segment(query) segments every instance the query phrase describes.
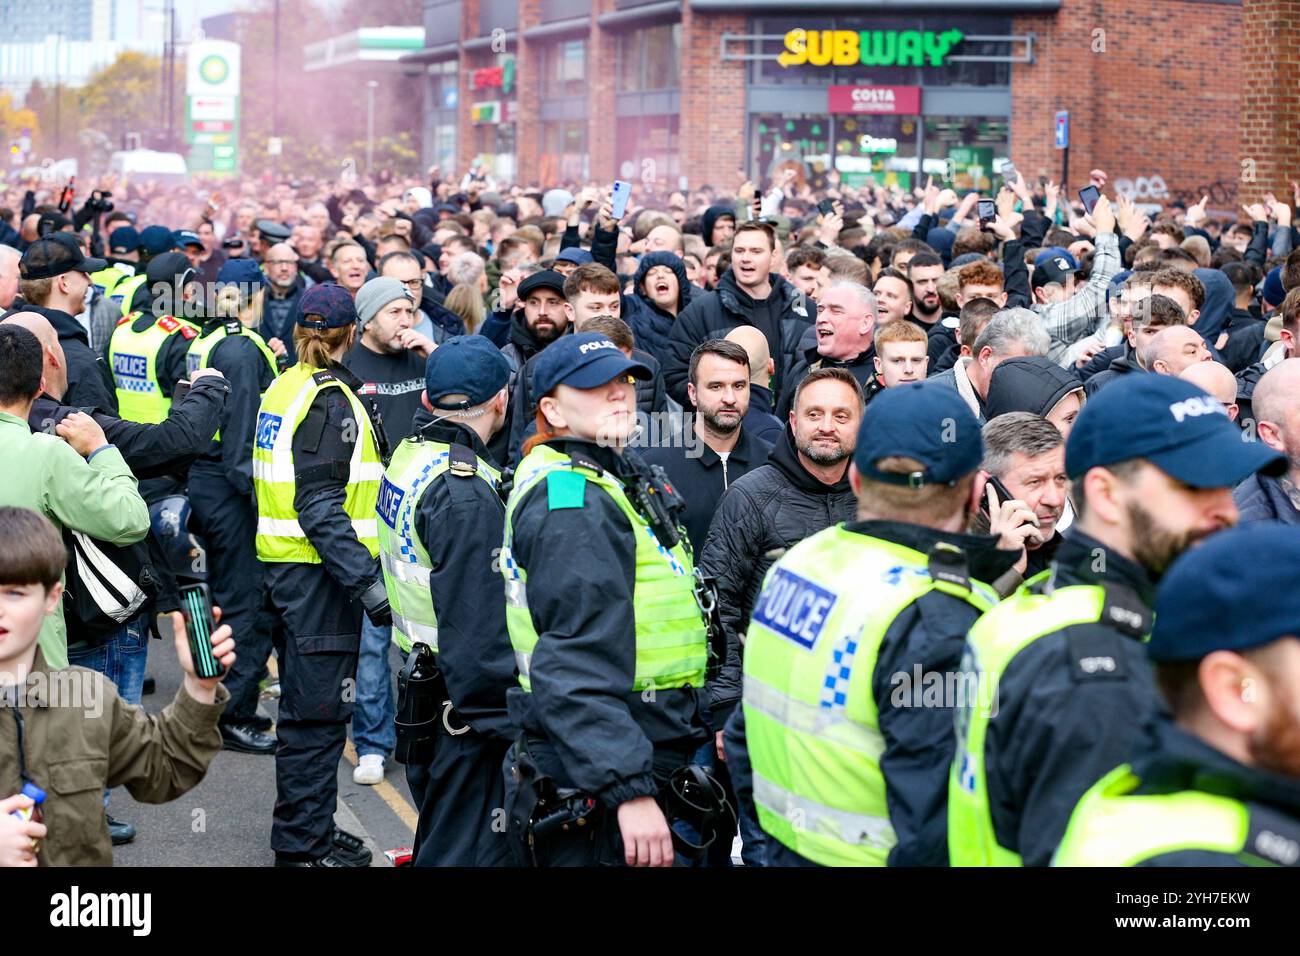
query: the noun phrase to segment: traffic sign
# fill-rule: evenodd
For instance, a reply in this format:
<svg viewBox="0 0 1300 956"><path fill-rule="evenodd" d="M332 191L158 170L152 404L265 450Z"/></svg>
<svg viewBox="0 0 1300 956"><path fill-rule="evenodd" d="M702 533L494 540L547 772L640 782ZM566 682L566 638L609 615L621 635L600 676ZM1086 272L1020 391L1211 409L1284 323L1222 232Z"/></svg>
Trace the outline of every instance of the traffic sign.
<svg viewBox="0 0 1300 956"><path fill-rule="evenodd" d="M1055 115L1055 128L1054 145L1056 149L1066 149L1069 145L1069 115L1068 111L1058 111Z"/></svg>

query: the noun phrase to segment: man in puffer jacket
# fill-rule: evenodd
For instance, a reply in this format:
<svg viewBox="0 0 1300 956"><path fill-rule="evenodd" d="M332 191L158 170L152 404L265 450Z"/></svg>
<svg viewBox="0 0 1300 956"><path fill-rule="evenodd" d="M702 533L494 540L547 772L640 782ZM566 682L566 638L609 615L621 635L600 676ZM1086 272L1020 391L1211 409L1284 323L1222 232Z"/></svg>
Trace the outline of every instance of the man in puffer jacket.
<svg viewBox="0 0 1300 956"><path fill-rule="evenodd" d="M796 360L801 339L815 318L805 295L772 270L775 254L775 234L770 225L750 221L740 226L733 240L731 268L719 279L716 291L695 296L673 324L663 365L665 383L669 396L683 407L690 407L686 386L690 356L698 345L709 339L724 338L732 329L747 325L763 331L776 366L771 381L778 406Z"/></svg>
<svg viewBox="0 0 1300 956"><path fill-rule="evenodd" d="M742 645L752 608L768 569L784 550L833 524L855 518L857 501L848 481L848 465L855 448L864 405L860 387L850 372L839 367L813 371L798 385L790 424L764 464L735 481L719 502L697 565L717 582L718 604L727 644L726 659L717 678L707 684L711 723L721 747L721 730L741 697ZM743 825L746 864L763 858L750 838L761 840L761 833Z"/></svg>
<svg viewBox="0 0 1300 956"><path fill-rule="evenodd" d="M662 366L668 354L668 341L675 319L688 304L691 288L682 259L676 254L665 251L655 251L642 256L633 280L634 293L622 297L622 317L634 332L637 347L652 354Z"/></svg>

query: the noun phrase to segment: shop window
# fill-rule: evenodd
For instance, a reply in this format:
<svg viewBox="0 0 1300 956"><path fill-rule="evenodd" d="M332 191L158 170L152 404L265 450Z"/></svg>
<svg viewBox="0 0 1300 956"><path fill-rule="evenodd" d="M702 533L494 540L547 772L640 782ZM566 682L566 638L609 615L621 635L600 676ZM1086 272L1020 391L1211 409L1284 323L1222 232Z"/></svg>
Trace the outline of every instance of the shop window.
<svg viewBox="0 0 1300 956"><path fill-rule="evenodd" d="M585 63L586 43L585 39L573 39L545 45L541 49L542 96L586 96L586 76Z"/></svg>
<svg viewBox="0 0 1300 956"><path fill-rule="evenodd" d="M676 189L680 170L679 137L679 117L675 115L622 117L618 120L616 148L619 177L632 183L637 190L646 185L657 190Z"/></svg>
<svg viewBox="0 0 1300 956"><path fill-rule="evenodd" d="M538 177L540 181L551 183L584 181L587 177L586 122L582 120L566 121L544 121L541 125L542 153L539 163Z"/></svg>
<svg viewBox="0 0 1300 956"><path fill-rule="evenodd" d="M1003 117L958 116L926 116L924 120L924 171L956 190L976 189L990 194L995 184L994 172L1006 161L1009 152L1008 119Z"/></svg>
<svg viewBox="0 0 1300 956"><path fill-rule="evenodd" d="M623 92L635 92L678 88L680 81L679 55L680 43L680 23L658 25L618 34L617 52L618 68L618 91Z"/></svg>

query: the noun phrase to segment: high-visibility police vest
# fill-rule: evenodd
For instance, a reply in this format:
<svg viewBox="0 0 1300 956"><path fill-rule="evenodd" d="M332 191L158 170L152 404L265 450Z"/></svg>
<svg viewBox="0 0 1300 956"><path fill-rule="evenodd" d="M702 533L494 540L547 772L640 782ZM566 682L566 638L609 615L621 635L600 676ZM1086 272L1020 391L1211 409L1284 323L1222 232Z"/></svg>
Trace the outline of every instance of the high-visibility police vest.
<svg viewBox="0 0 1300 956"><path fill-rule="evenodd" d="M1104 588L1098 585L1070 585L1044 593L1040 586L1052 572L1046 571L1022 585L1019 591L979 619L969 632L962 667L962 680L979 683L982 698L958 709L956 750L950 777L948 808L948 841L951 866L1022 866L1021 855L998 844L993 826L985 761L985 743L989 722L997 710L988 703L996 700L1001 677L1015 656L1037 639L1070 626L1095 623L1101 619L1106 597Z"/></svg>
<svg viewBox="0 0 1300 956"><path fill-rule="evenodd" d="M114 297L121 296L120 310L124 317L129 315L131 311L131 303L136 289L147 281L147 275L143 272L139 272L133 276L126 278L118 283L114 290Z"/></svg>
<svg viewBox="0 0 1300 956"><path fill-rule="evenodd" d="M275 355L256 331L245 328L238 320L231 319L218 326L205 332L201 331L191 344L186 356L187 372L191 374L201 368L207 367L209 356L214 348L228 337L234 335L246 335L256 346L266 360L273 378L279 373ZM213 436L216 441L221 441L220 430Z"/></svg>
<svg viewBox="0 0 1300 956"><path fill-rule="evenodd" d="M90 276L92 283L100 289L104 297L114 302L120 308L122 296L119 286L128 279L135 276L134 268L128 264L113 263Z"/></svg>
<svg viewBox="0 0 1300 956"><path fill-rule="evenodd" d="M1081 799L1052 861L1052 866L1131 867L1165 854L1199 850L1234 855L1247 865L1300 865L1300 831L1291 820L1255 820L1248 805L1235 799L1193 790L1159 794L1133 794L1142 781L1124 764L1101 779Z"/></svg>
<svg viewBox="0 0 1300 956"><path fill-rule="evenodd" d="M158 359L164 347L173 336L180 335L187 339L196 339L199 330L192 323L170 316L162 316L153 321L142 331L136 332L131 326L140 318L140 313L131 313L118 321L110 340L108 354L116 387L119 415L123 419L140 423L157 424L167 419L172 400L164 394L158 378Z"/></svg>
<svg viewBox="0 0 1300 956"><path fill-rule="evenodd" d="M394 453L380 486L377 505L380 559L393 620L392 639L404 652L410 652L415 641L426 644L436 654L438 650L437 617L429 587L431 561L415 527L415 514L422 496L439 478L450 470L460 477L448 480L482 479L495 491L501 474L463 446L423 440L417 435L403 440Z"/></svg>
<svg viewBox="0 0 1300 956"><path fill-rule="evenodd" d="M315 397L326 388L340 388L350 404L359 432L350 457L344 507L357 537L373 557L378 555L376 505L383 468L371 419L355 394L331 372L299 363L273 382L264 395L258 417L253 456L254 482L258 511L256 551L261 562L318 564L322 560L300 525L294 503L296 484L292 445L294 433L308 413Z"/></svg>
<svg viewBox="0 0 1300 956"><path fill-rule="evenodd" d="M928 592L939 590L984 611L996 603L996 595L987 586L941 573L930 557L911 548L850 531L837 524L799 543L771 567L751 616L745 647L743 703L748 751L753 775L753 796L760 824L769 835L803 857L823 865L883 866L897 839L888 814L885 784L879 761L885 747L872 683L881 641L899 614Z"/></svg>
<svg viewBox="0 0 1300 956"><path fill-rule="evenodd" d="M707 641L704 621L694 591L694 569L690 554L682 541L669 550L658 541L649 523L631 504L620 482L609 474L585 467L547 444L539 444L523 459L516 471L515 484L507 504L504 538L500 564L505 579L507 624L522 688L531 693L530 663L538 638L527 601L527 572L513 560L513 516L518 504L535 485L546 480L549 508L582 507L588 481L606 491L626 517L636 541L633 607L636 640L635 675L628 692L703 686L707 659Z"/></svg>

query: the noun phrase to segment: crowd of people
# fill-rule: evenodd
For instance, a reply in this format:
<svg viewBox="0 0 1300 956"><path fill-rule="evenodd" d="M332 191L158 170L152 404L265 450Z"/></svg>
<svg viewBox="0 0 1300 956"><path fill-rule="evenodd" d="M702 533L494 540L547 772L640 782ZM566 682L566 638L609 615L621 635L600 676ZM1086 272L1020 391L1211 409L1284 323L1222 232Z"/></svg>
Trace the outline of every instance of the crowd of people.
<svg viewBox="0 0 1300 956"><path fill-rule="evenodd" d="M10 463L0 500L0 711L0 865L104 864L135 829L110 813L114 786L143 801L168 801L199 783L220 748L274 758L277 797L268 822L277 866L359 867L373 862L361 838L335 825L338 768L351 728L357 784L376 785L398 760L419 814L411 861L417 866L731 865L736 836L745 865L1288 865L1300 840L1300 608L1286 579L1300 517L1300 318L1300 240L1289 205L1271 195L1224 217L1201 203L1148 212L1106 193L1107 174L1093 169L1091 209L1007 166L996 196L924 186L809 186L807 168L789 160L758 182L674 192L639 183L624 210L606 186L509 187L482 176L258 182L164 188L109 180L75 212L51 183L0 195L0 457ZM173 704L151 719L141 710L150 638L168 614L185 678ZM266 691L279 697L275 723L258 708Z"/></svg>

